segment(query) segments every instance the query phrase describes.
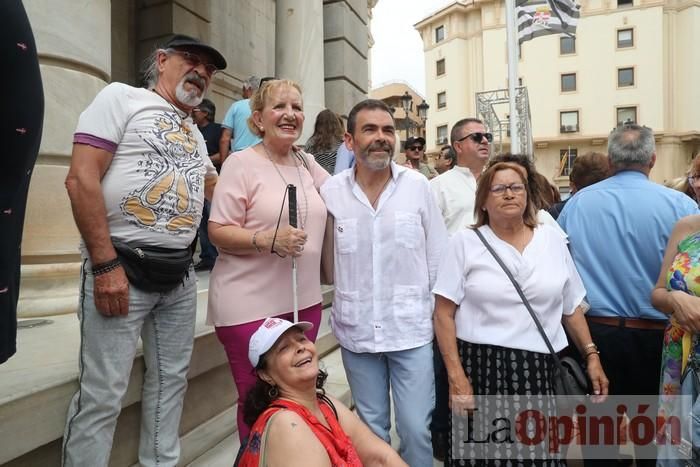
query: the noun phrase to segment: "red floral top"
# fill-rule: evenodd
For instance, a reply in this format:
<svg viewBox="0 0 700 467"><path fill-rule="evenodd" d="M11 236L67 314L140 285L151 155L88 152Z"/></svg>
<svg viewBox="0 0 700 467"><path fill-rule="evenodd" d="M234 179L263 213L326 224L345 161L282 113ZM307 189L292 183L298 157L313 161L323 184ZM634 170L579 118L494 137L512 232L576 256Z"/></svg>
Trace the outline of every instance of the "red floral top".
<svg viewBox="0 0 700 467"><path fill-rule="evenodd" d="M323 398L319 398L320 408L330 428L324 425L305 407L293 401L282 399L278 399L259 416L251 429L248 443L240 460L239 467L259 467L261 458L264 454L264 435L268 422L273 415L281 410L290 410L301 416L326 450L333 467L362 467L362 464L350 440L344 432L337 419L337 415L329 402Z"/></svg>

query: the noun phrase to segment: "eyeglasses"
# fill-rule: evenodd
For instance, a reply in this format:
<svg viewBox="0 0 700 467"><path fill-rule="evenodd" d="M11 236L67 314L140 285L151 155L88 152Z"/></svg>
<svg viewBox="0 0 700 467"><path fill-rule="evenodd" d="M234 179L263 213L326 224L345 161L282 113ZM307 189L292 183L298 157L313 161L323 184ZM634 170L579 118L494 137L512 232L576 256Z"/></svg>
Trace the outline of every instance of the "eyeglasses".
<svg viewBox="0 0 700 467"><path fill-rule="evenodd" d="M700 180L700 175L691 175L687 177L687 179L690 184L694 184L696 182L694 181Z"/></svg>
<svg viewBox="0 0 700 467"><path fill-rule="evenodd" d="M468 138L470 138L473 142L477 143L481 143L484 137L490 144L493 140L493 134L487 132L481 133L483 132L473 132L462 137L456 140L456 141L460 142Z"/></svg>
<svg viewBox="0 0 700 467"><path fill-rule="evenodd" d="M490 192L496 195L504 195L506 192L506 190L510 190L514 194L518 195L523 193L525 190L525 185L522 183L514 183L507 185L501 184L497 184L490 187Z"/></svg>
<svg viewBox="0 0 700 467"><path fill-rule="evenodd" d="M407 149L414 151L422 151L423 149L423 147L421 146L412 146Z"/></svg>
<svg viewBox="0 0 700 467"><path fill-rule="evenodd" d="M214 64L206 62L197 54L185 51L174 49L169 49L167 53L172 53L181 56L190 66L195 67L203 64L207 73L212 76L218 72L218 68Z"/></svg>

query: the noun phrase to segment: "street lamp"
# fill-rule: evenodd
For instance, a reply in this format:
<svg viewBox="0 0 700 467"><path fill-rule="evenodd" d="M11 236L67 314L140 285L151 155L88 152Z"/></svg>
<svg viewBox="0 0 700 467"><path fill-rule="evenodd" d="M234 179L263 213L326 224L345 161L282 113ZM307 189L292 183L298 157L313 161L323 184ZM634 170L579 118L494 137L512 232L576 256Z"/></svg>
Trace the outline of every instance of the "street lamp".
<svg viewBox="0 0 700 467"><path fill-rule="evenodd" d="M423 128L425 129L425 125L427 118L427 113L429 108L429 104L423 99L421 104L417 105L417 110L419 118L421 119Z"/></svg>
<svg viewBox="0 0 700 467"><path fill-rule="evenodd" d="M413 100L410 94L406 91L401 97L401 104L405 114L405 122L406 140L408 140L409 136L410 120L409 116L409 112L412 108Z"/></svg>

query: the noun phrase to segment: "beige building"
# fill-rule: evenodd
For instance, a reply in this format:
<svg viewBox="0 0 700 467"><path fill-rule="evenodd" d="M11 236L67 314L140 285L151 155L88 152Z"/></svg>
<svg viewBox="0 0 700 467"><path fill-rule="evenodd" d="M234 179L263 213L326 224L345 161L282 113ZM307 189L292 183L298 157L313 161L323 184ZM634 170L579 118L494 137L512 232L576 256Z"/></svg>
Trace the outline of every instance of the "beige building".
<svg viewBox="0 0 700 467"><path fill-rule="evenodd" d="M700 150L700 88L695 81L700 74L700 3L695 1L655 0L582 0L581 16L575 40L563 35L548 35L523 43L518 67L519 82L528 90L535 158L539 170L563 188L568 184L568 169L573 156L591 151L607 153L607 135L620 122L633 121L653 128L657 142L657 164L652 173L653 180L661 181L683 175L693 153ZM427 92L431 115L427 131L428 146L434 149L447 138L452 125L461 118L475 115L475 93L507 88L507 62L505 24L505 3L499 0L455 1L414 25L424 41ZM495 111L505 118L508 112L506 104Z"/></svg>
<svg viewBox="0 0 700 467"><path fill-rule="evenodd" d="M140 63L157 45L176 32L198 37L221 51L228 61L228 69L216 75L208 96L217 104L217 121L221 120L230 104L241 97L241 83L251 75L284 77L298 81L303 88L307 123L302 142L311 134L316 114L326 107L343 115L369 92L370 13L378 0L97 0L82 2L69 0L24 0L37 44L45 97L45 113L42 144L30 187L22 247L21 290L18 307L20 321L29 318L49 318L47 327L18 331L18 353L0 368L0 440L0 465L59 465L62 432L68 400L77 387L78 323L79 238L64 185L70 161L73 134L79 115L106 84L115 80L138 86ZM226 359L211 329L199 318L185 411L181 428L183 434L189 433L197 446L213 431L210 422L237 402ZM135 364L119 423L111 465L132 465L136 460L138 410L143 362L139 359ZM222 417L216 433L235 431L235 417ZM199 294L199 315L206 307L206 283ZM182 459L190 459L199 454L190 446Z"/></svg>

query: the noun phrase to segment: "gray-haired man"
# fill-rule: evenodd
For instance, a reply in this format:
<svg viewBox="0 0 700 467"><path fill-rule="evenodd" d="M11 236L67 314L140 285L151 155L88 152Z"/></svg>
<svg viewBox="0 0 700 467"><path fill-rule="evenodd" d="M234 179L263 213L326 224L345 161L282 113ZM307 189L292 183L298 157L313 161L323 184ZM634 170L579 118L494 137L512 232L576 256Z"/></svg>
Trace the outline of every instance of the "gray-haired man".
<svg viewBox="0 0 700 467"><path fill-rule="evenodd" d="M699 212L696 203L684 194L650 181L648 177L656 161L654 134L650 128L630 124L613 130L608 141L608 155L613 176L578 191L565 206L558 220L568 235L573 259L584 283L591 308L586 315L592 337L600 352L601 362L610 381L609 391L611 395L640 395L655 396L659 389L662 344L668 317L653 307L650 298L659 273L667 241L675 223L681 218ZM635 447L637 466L655 466L656 445ZM601 459L603 451L612 458L617 458L618 447L595 447L598 460L585 460L584 465L614 466L614 461ZM655 408L646 413L656 413Z"/></svg>
<svg viewBox="0 0 700 467"><path fill-rule="evenodd" d="M230 152L234 152L242 150L259 143L261 139L249 130L247 122L251 112L249 99L258 88L261 80L253 75L243 83L242 90L243 99L233 103L227 112L222 123L222 131L219 146L219 153L223 162Z"/></svg>
<svg viewBox="0 0 700 467"><path fill-rule="evenodd" d="M74 136L72 159L66 182L74 217L82 238L82 264L79 312L81 339L79 367L79 389L70 404L64 436L63 465L99 467L108 465L114 431L138 346L141 337L146 368L141 399L142 418L140 435L139 462L142 466L177 465L180 450L178 432L193 341L196 306L196 282L191 263L191 248L201 217L204 197L210 198L218 176L207 154L206 143L190 116L194 107L200 104L215 72L226 67L225 59L217 50L191 37L177 35L152 55L148 76L148 88L137 88L114 82L105 87L81 115Z"/></svg>

